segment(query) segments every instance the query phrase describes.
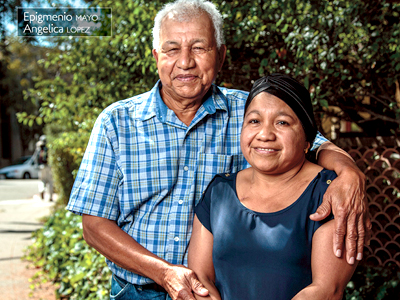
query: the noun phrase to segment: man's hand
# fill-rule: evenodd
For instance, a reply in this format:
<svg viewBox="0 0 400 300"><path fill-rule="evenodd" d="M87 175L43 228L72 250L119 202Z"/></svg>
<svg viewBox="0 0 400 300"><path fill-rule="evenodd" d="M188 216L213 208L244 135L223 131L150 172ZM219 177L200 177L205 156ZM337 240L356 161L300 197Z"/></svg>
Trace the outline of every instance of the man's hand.
<svg viewBox="0 0 400 300"><path fill-rule="evenodd" d="M125 269L150 278L163 287L169 294L173 300L195 300L192 291L201 296L208 296L208 291L199 281L195 273L191 270L183 266L173 265L152 253L139 244L130 236L120 228L118 226L115 221L110 220L103 218L84 214L82 218L83 230L83 234L86 242L110 260L114 262Z"/></svg>
<svg viewBox="0 0 400 300"><path fill-rule="evenodd" d="M168 293L173 300L195 300L193 292L200 296L204 297L208 295L208 291L198 279L195 273L191 270L183 266L172 265L164 272L164 280L162 284L164 288Z"/></svg>
<svg viewBox="0 0 400 300"><path fill-rule="evenodd" d="M355 259L360 260L362 259L364 243L369 241L371 228L372 227L368 212L368 207L365 189L365 176L355 165L344 168L340 173L336 172L338 176L329 186L324 196L323 201L315 213L310 216L311 220L318 221L325 219L332 211L335 219L335 234L333 238L334 252L337 257L341 257L343 250L343 242L345 237L345 244L347 255L346 259L349 264L354 264Z"/></svg>

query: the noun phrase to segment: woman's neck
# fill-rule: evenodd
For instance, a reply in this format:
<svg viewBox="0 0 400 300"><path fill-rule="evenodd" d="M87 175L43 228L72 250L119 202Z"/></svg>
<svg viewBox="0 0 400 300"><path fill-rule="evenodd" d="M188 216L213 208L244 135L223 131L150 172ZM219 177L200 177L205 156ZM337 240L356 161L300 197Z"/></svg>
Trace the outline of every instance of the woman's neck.
<svg viewBox="0 0 400 300"><path fill-rule="evenodd" d="M295 202L302 194L309 184L322 168L305 160L301 165L281 174L263 174L252 168L247 169L239 172L237 180L237 192L239 199L243 205L255 211L262 212L274 212L285 208Z"/></svg>

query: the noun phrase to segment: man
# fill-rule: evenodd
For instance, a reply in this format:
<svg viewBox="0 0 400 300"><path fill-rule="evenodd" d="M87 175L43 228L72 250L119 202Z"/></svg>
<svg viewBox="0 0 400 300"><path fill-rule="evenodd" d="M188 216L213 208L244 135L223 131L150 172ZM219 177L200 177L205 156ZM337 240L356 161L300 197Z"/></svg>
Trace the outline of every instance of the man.
<svg viewBox="0 0 400 300"><path fill-rule="evenodd" d="M248 92L218 88L213 83L224 62L226 51L223 39L221 16L212 3L200 0L179 0L164 7L156 16L153 34L153 54L156 59L160 80L151 91L111 105L99 117L95 125L71 195L68 209L83 216L82 220L85 240L107 258L107 262L113 273L111 298L126 299L169 299L167 293L173 299L195 299L194 294L204 296L208 294L193 272L184 266L187 261L187 248L191 233L194 207L214 174L235 172L248 166L240 151L239 139L243 115L243 108ZM339 234L335 237L335 251L339 257L345 233L349 262L353 263L356 256L360 260L364 241L364 224L369 223L364 200L364 176L355 166L353 161L337 147L330 143L324 143L319 149L319 163L329 169L335 170L338 175L328 190L326 199L312 219L324 219L333 209ZM314 146L319 146L320 135Z"/></svg>

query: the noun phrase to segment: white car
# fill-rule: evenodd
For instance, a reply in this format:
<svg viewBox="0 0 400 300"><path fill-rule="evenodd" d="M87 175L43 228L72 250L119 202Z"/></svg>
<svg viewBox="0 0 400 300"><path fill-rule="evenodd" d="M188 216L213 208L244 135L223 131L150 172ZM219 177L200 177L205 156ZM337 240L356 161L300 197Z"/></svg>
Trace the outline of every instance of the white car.
<svg viewBox="0 0 400 300"><path fill-rule="evenodd" d="M36 155L30 156L24 156L20 158L16 161L10 166L0 169L0 179L12 178L21 179L28 179L33 178L38 179L39 166L37 162Z"/></svg>

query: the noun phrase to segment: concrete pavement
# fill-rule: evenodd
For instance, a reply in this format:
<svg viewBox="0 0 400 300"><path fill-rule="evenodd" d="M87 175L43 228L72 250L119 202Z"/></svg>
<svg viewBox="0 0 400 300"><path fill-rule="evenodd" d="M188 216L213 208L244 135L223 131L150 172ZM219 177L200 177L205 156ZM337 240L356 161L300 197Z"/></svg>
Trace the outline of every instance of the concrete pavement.
<svg viewBox="0 0 400 300"><path fill-rule="evenodd" d="M40 219L45 216L49 215L54 204L47 199L41 200L39 196L35 195L32 199L10 200L6 200L0 201L0 296L2 300L29 300L29 293L31 292L29 278L26 267L27 263L21 260L25 248L32 243L31 236L32 232L38 229L42 226Z"/></svg>

